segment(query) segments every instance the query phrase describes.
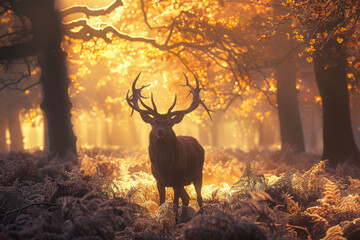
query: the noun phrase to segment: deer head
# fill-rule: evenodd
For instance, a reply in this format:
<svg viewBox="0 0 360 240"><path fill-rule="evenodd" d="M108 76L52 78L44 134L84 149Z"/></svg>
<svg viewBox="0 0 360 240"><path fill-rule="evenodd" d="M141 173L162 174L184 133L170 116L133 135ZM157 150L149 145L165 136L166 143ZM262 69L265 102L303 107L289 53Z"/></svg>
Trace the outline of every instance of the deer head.
<svg viewBox="0 0 360 240"><path fill-rule="evenodd" d="M146 99L141 94L142 89L150 85L144 85L140 88L136 88L136 83L141 73L138 74L132 85L132 96L129 96L130 89L127 93L126 98L129 105L132 109L131 116L135 110L140 113L140 115L144 122L148 123L152 125L152 131L151 133L155 135L157 139L163 139L167 136L174 135L172 128L175 124L177 124L181 122L185 115L193 111L201 104L207 112L211 118L210 111L206 106L200 96L200 92L203 88L200 88L198 80L195 75L196 84L196 88L193 88L189 83L187 76L184 74L186 80L186 84L185 86L189 87L189 95L191 94L193 98L192 102L188 108L184 110L172 111L176 104L177 99L177 95L175 93L175 98L173 103L168 110L166 114L162 114L158 113L156 105L153 98L153 94L151 93L152 108L148 106L144 103L142 99ZM143 108L140 108L139 103L143 106Z"/></svg>

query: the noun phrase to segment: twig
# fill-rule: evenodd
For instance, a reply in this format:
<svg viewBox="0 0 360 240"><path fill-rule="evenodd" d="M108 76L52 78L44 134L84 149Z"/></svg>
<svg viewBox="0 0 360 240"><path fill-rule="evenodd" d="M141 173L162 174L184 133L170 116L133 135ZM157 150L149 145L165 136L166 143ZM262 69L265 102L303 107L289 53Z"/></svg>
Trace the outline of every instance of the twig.
<svg viewBox="0 0 360 240"><path fill-rule="evenodd" d="M21 76L18 80L10 82L6 84L3 85L5 86L0 87L0 91L12 85L15 85L19 83L25 78L31 76L31 70L30 65L26 57L24 57L24 60L26 64L28 73L24 75Z"/></svg>
<svg viewBox="0 0 360 240"><path fill-rule="evenodd" d="M12 211L7 212L1 215L0 216L4 220L11 214L19 214L24 210L30 207L35 206L41 205L50 206L59 206L59 205L52 203L42 202L38 202L40 203L33 203L18 209L16 209Z"/></svg>
<svg viewBox="0 0 360 240"><path fill-rule="evenodd" d="M308 233L308 238L306 239L310 240L313 238L311 238L311 234L306 227L297 226L288 224L285 225L288 227L290 227L300 229L306 231L307 235Z"/></svg>

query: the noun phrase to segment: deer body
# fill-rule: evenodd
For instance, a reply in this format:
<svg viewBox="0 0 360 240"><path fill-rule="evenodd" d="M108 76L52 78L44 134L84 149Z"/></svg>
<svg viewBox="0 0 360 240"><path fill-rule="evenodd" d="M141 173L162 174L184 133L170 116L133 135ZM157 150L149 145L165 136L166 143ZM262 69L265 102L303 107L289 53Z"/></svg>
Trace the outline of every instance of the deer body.
<svg viewBox="0 0 360 240"><path fill-rule="evenodd" d="M161 141L158 141L155 136L150 136L149 154L151 163L151 171L156 180L166 187L186 186L199 179L202 178L202 172L204 160L204 149L195 138L187 136L180 136L176 137L175 135Z"/></svg>
<svg viewBox="0 0 360 240"><path fill-rule="evenodd" d="M131 108L139 112L144 122L151 124L152 128L149 138L149 155L151 163L151 171L156 180L160 199L160 205L165 202L165 187L172 187L174 190L174 207L176 218L177 219L178 214L177 210L180 197L184 206L188 206L190 198L183 186L193 183L197 194L197 200L200 207L202 206L202 198L201 194L202 182L202 172L204 161L204 149L195 138L188 136L177 136L172 128L175 124L180 123L185 115L194 110L201 104L210 116L210 111L204 104L199 95L200 91L199 82L195 76L197 87L194 89L189 83L185 73L186 82L186 86L188 86L193 97L193 101L189 108L185 110L171 112L176 103L176 96L173 104L169 109L167 114L159 114L153 99L153 95L150 96L154 108L151 108L142 101L141 91L146 85L138 89L135 86L137 80L140 74L139 73L132 86L132 90L133 94L131 98L128 91L126 99ZM187 209L183 208L182 220L186 217ZM138 101L139 101L145 109L139 107Z"/></svg>

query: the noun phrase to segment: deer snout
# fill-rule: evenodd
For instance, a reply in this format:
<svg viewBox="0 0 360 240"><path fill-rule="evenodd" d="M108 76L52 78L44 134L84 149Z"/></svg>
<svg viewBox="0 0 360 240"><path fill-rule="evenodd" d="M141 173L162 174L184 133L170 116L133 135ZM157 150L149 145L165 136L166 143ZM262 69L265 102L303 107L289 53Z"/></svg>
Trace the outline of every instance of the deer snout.
<svg viewBox="0 0 360 240"><path fill-rule="evenodd" d="M165 129L161 128L159 129L157 129L156 134L157 138L164 138L166 133Z"/></svg>

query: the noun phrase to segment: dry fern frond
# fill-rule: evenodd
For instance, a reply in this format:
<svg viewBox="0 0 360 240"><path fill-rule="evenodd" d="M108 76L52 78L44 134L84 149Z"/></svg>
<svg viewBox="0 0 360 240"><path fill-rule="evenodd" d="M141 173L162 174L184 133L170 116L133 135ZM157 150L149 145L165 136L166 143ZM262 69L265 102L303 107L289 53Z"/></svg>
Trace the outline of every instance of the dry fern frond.
<svg viewBox="0 0 360 240"><path fill-rule="evenodd" d="M325 237L320 240L356 240L360 239L360 218L358 218L351 221L345 221L328 229L328 230Z"/></svg>
<svg viewBox="0 0 360 240"><path fill-rule="evenodd" d="M307 239L308 235L304 229L307 229L311 234L311 239L318 239L323 236L325 236L326 231L329 226L329 224L327 220L320 216L316 214L311 214L304 212L299 212L301 213L294 214L289 217L289 219L288 224L297 232L298 236L302 239ZM296 228L296 226L300 227L302 228Z"/></svg>
<svg viewBox="0 0 360 240"><path fill-rule="evenodd" d="M343 237L343 234L342 229L340 225L336 225L328 229L327 233L326 231L326 236L320 240L347 240L347 239Z"/></svg>
<svg viewBox="0 0 360 240"><path fill-rule="evenodd" d="M360 239L360 218L358 218L351 221L346 221L340 224L342 226L343 236L348 240L356 240Z"/></svg>
<svg viewBox="0 0 360 240"><path fill-rule="evenodd" d="M338 206L339 203L341 199L341 194L337 184L334 182L326 178L325 177L326 181L325 186L325 190L323 193L323 202L331 205Z"/></svg>
<svg viewBox="0 0 360 240"><path fill-rule="evenodd" d="M321 189L323 184L322 177L327 174L325 168L328 160L323 160L325 161L320 161L319 163L314 165L307 171L303 174L301 178L303 179L303 187L305 187L305 189L312 189L316 190Z"/></svg>
<svg viewBox="0 0 360 240"><path fill-rule="evenodd" d="M340 204L339 202L339 207L342 212L348 213L348 215L351 215L351 218L360 217L360 198L357 194L353 196L351 194L347 196L342 198ZM350 216L349 217L350 219Z"/></svg>
<svg viewBox="0 0 360 240"><path fill-rule="evenodd" d="M282 197L285 201L286 205L286 207L289 213L293 214L297 214L297 213L301 212L301 210L298 204L298 203L293 200L293 196L291 196L291 195L287 193L283 193L282 196Z"/></svg>
<svg viewBox="0 0 360 240"><path fill-rule="evenodd" d="M276 203L277 201L270 196L267 192L262 191L258 191L256 192L249 192L249 194L254 201L259 202L269 202Z"/></svg>
<svg viewBox="0 0 360 240"><path fill-rule="evenodd" d="M347 189L347 193L350 194L354 195L356 194L360 195L360 179L354 179L350 177L348 177L348 179L350 183L350 184Z"/></svg>

